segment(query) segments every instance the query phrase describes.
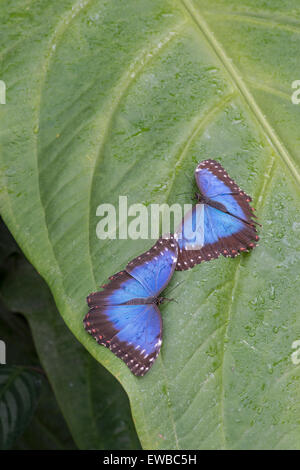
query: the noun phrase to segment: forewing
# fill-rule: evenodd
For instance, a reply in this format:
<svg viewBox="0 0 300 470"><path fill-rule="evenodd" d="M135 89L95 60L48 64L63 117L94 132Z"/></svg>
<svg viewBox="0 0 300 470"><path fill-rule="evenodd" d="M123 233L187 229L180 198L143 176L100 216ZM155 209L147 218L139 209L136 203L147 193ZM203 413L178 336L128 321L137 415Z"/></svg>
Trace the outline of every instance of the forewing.
<svg viewBox="0 0 300 470"><path fill-rule="evenodd" d="M102 286L104 290L92 293L87 297L87 303L90 308L106 305L119 305L133 300L137 298L149 298L149 293L142 284L125 271L120 271L109 278L109 282Z"/></svg>
<svg viewBox="0 0 300 470"><path fill-rule="evenodd" d="M153 247L130 262L126 267L126 271L144 286L150 294L148 295L157 297L168 284L172 276L176 266L178 254L178 246L176 241L171 235L170 238L160 238Z"/></svg>

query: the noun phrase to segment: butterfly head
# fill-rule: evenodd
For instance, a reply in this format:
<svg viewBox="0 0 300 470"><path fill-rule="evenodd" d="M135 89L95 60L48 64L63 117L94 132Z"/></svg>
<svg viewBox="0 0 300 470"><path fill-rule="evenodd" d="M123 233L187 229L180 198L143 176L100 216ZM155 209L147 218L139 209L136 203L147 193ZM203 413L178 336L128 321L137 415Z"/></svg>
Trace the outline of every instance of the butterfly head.
<svg viewBox="0 0 300 470"><path fill-rule="evenodd" d="M195 192L195 196L194 196L197 202L198 203L205 204L209 204L210 199L207 197L201 194L202 193Z"/></svg>
<svg viewBox="0 0 300 470"><path fill-rule="evenodd" d="M157 299L157 305L160 305L166 301L170 302L173 301L177 302L177 300L173 298L164 297L160 297L158 298Z"/></svg>
<svg viewBox="0 0 300 470"><path fill-rule="evenodd" d="M165 297L157 297L155 300L156 305L158 306L162 304L165 300Z"/></svg>

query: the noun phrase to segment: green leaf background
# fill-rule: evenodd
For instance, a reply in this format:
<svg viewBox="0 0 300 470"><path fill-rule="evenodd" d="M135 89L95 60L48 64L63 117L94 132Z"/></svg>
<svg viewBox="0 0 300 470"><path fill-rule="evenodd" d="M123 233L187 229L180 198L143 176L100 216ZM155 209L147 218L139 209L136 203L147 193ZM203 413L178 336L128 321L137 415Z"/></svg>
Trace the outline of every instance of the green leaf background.
<svg viewBox="0 0 300 470"><path fill-rule="evenodd" d="M291 359L293 341L300 339L299 302L299 193L300 171L299 136L299 108L291 102L292 82L300 77L298 53L300 44L300 7L297 1L214 0L150 1L49 1L1 3L1 78L7 84L7 104L1 107L1 183L0 204L2 216L24 253L49 285L65 323L87 350L118 379L128 394L134 421L142 446L147 449L215 448L219 449L300 448L299 368ZM152 370L142 379L135 378L123 363L108 350L98 346L81 326L86 307L85 297L130 260L151 245L151 240L121 240L99 241L96 236L96 207L103 202L117 204L119 195L127 195L129 203L178 203L178 192L194 192L184 173L192 175L197 162L206 158L217 158L244 190L253 196L262 227L260 246L252 253L233 260L223 259L200 265L189 272L175 273L170 286L184 279L176 291L177 301L161 306L164 325L163 348Z"/></svg>

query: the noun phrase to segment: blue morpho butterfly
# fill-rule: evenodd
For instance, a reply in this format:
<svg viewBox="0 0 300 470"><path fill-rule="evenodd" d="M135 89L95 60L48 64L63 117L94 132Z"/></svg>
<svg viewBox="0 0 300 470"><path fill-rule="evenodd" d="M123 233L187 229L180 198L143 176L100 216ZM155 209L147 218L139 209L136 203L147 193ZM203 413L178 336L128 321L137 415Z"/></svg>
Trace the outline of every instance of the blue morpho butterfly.
<svg viewBox="0 0 300 470"><path fill-rule="evenodd" d="M199 163L195 171L195 178L201 194L196 194L197 204L186 214L174 235L179 245L178 262L175 270L186 270L202 262L217 258L221 255L233 258L239 254L255 247L259 238L254 224L260 225L251 218L256 217L253 213L254 209L249 204L252 199L232 180L224 169L217 161L208 159Z"/></svg>
<svg viewBox="0 0 300 470"><path fill-rule="evenodd" d="M142 376L150 369L159 353L162 342L162 319L158 307L165 298L159 296L171 279L177 262L178 252L177 242L170 235L170 238L160 238L153 247L130 262L125 269L110 277L110 282L103 286L103 291L92 293L87 297L89 310L84 319L84 327L98 342L108 348L117 356L122 359L136 376Z"/></svg>

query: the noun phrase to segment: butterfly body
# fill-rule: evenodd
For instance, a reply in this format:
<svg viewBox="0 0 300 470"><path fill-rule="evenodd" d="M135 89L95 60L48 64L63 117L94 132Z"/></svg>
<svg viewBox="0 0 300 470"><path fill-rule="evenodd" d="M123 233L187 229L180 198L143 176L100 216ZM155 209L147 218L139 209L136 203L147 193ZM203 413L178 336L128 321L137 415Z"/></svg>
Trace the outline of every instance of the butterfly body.
<svg viewBox="0 0 300 470"><path fill-rule="evenodd" d="M95 338L98 343L107 347L117 356L121 358L136 376L144 375L150 369L159 353L162 342L162 319L158 306L166 299L160 294L169 282L175 269L178 253L178 246L175 240L171 239L159 239L152 248L130 262L123 271L115 274L109 278L110 282L103 286L103 290L90 294L87 298L89 310L84 320L84 325L87 331Z"/></svg>
<svg viewBox="0 0 300 470"><path fill-rule="evenodd" d="M227 210L225 205L218 201L216 201L198 193L196 193L196 198L198 203L205 204L221 211L225 213L227 213Z"/></svg>
<svg viewBox="0 0 300 470"><path fill-rule="evenodd" d="M201 193L196 193L197 204L193 208L183 219L175 234L179 247L177 270L183 270L188 269L202 262L217 258L221 255L228 257L235 257L241 252L254 248L259 238L256 231L253 210L249 204L252 198L239 188L220 164L213 160L205 160L198 165L195 171L195 178Z"/></svg>
<svg viewBox="0 0 300 470"><path fill-rule="evenodd" d="M152 304L159 305L163 302L164 298L162 297L157 297L153 296L155 297L141 298L139 298L133 299L118 305L148 305Z"/></svg>

